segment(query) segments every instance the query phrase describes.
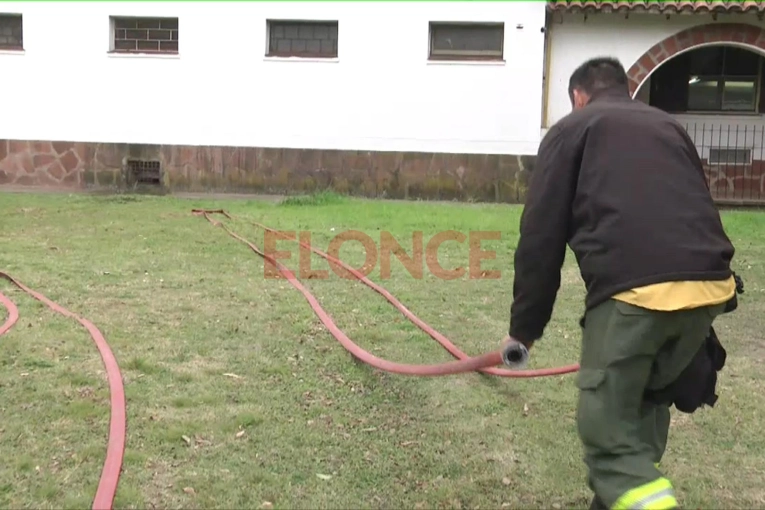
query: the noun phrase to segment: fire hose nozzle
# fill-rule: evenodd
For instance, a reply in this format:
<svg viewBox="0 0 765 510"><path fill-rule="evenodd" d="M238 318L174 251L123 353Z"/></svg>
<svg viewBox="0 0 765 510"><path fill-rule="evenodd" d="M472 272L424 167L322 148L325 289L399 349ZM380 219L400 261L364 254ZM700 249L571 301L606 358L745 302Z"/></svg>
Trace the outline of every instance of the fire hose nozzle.
<svg viewBox="0 0 765 510"><path fill-rule="evenodd" d="M502 362L511 369L516 370L524 368L527 363L529 356L529 352L525 345L516 341L510 343L503 348L502 353Z"/></svg>

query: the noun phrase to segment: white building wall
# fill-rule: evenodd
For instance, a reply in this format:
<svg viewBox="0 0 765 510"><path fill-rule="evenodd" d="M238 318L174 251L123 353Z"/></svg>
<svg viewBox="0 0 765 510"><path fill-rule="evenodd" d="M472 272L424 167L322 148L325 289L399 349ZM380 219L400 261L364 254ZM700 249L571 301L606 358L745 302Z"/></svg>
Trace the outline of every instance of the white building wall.
<svg viewBox="0 0 765 510"><path fill-rule="evenodd" d="M545 3L531 2L456 3L244 2L226 3L26 3L2 2L0 12L23 14L25 54L0 53L3 101L0 138L102 142L469 153L535 154L539 142L541 122ZM428 21L505 21L505 63L428 63ZM267 19L339 20L339 58L335 61L265 59ZM179 16L179 57L109 55L109 15Z"/></svg>

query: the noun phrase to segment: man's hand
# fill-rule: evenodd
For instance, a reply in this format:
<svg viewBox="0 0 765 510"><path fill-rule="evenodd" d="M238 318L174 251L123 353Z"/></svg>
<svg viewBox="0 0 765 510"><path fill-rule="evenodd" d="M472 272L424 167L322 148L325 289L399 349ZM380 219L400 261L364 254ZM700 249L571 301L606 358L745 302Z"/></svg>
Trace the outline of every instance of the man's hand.
<svg viewBox="0 0 765 510"><path fill-rule="evenodd" d="M500 349L504 349L507 345L514 343L519 343L525 346L527 350L530 350L533 344L532 343L528 343L528 344L520 341L510 336L511 335L506 335L506 336L502 342L501 345Z"/></svg>
<svg viewBox="0 0 765 510"><path fill-rule="evenodd" d="M512 370L517 370L525 367L529 356L529 347L524 343L508 335L503 342L502 346L500 347L503 364L507 366Z"/></svg>

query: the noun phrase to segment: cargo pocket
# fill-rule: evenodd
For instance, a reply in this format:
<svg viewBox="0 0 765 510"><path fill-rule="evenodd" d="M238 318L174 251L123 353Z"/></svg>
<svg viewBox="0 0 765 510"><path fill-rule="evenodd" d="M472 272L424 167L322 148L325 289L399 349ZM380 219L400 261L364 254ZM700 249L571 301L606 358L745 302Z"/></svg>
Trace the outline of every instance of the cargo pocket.
<svg viewBox="0 0 765 510"><path fill-rule="evenodd" d="M606 373L604 369L581 368L577 374L576 385L579 390L589 391L597 390L605 380Z"/></svg>
<svg viewBox="0 0 765 510"><path fill-rule="evenodd" d="M603 450L608 448L608 435L610 426L606 394L603 390L603 386L606 381L607 372L603 369L582 368L577 375L576 385L579 390L579 399L577 409L577 427L580 438L587 449Z"/></svg>

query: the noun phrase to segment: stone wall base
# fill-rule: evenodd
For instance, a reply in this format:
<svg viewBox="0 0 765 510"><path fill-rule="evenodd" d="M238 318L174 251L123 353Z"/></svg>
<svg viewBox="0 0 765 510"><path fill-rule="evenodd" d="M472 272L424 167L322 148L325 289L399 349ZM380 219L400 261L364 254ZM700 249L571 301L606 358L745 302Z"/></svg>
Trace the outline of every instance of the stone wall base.
<svg viewBox="0 0 765 510"><path fill-rule="evenodd" d="M322 190L373 198L447 200L506 203L524 203L530 174L534 169L535 156L295 149L194 146L180 146L40 141L0 140L0 187L33 187L111 192L174 193L206 193L276 195L302 194ZM756 161L748 166L705 167L712 194L719 203L765 204L765 163Z"/></svg>
<svg viewBox="0 0 765 510"><path fill-rule="evenodd" d="M191 192L276 194L304 193L324 189L359 196L382 198L452 200L486 202L523 203L529 175L533 168L535 156L324 150L275 148L153 145L44 141L0 140L0 186L30 186L166 193ZM150 179L144 182L139 174Z"/></svg>

